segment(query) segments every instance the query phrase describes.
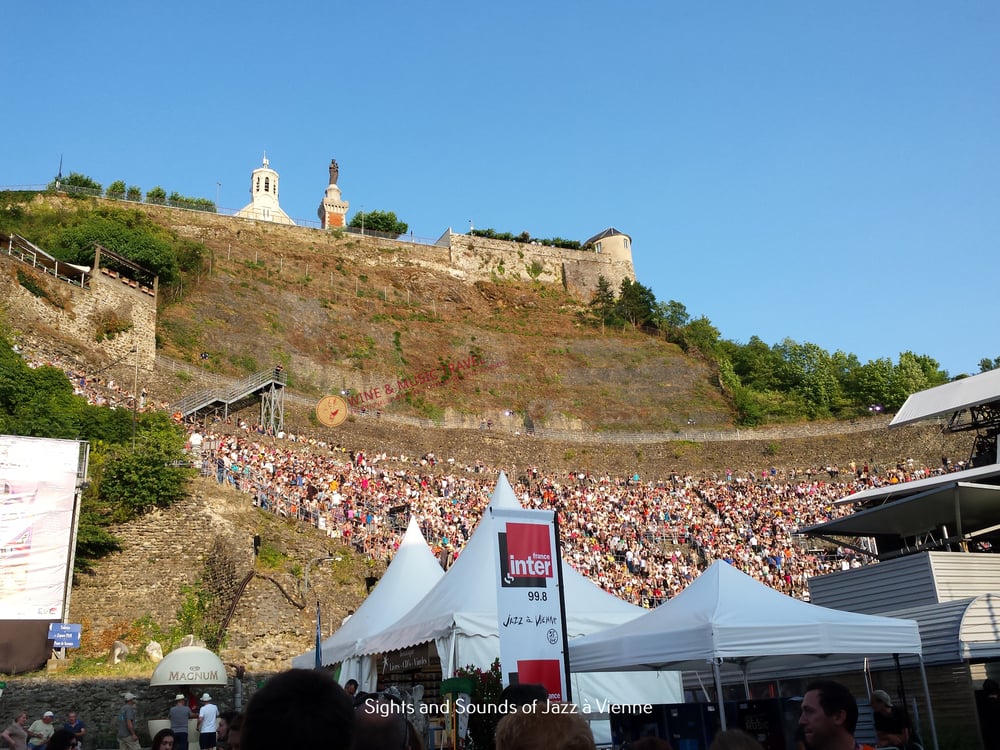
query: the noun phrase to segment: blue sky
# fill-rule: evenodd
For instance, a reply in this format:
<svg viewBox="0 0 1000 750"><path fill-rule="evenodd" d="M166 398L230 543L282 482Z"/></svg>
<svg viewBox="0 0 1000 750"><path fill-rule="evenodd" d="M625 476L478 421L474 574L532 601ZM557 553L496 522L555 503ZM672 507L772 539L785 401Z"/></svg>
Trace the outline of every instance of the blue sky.
<svg viewBox="0 0 1000 750"><path fill-rule="evenodd" d="M738 342L757 335L770 344L787 337L856 353L863 361L911 350L935 357L952 374L977 371L980 358L1000 356L997 241L1000 236L1000 5L994 1L765 2L456 2L272 3L219 1L212 3L16 3L5 9L0 81L5 103L0 187L44 184L55 175L62 154L64 173L83 172L106 186L115 180L212 199L233 210L248 204L250 175L265 151L281 178L281 205L291 217L315 220L331 157L339 160L342 195L355 210L392 210L423 238L477 227L583 240L611 225L631 235L637 278L663 300L677 299Z"/></svg>

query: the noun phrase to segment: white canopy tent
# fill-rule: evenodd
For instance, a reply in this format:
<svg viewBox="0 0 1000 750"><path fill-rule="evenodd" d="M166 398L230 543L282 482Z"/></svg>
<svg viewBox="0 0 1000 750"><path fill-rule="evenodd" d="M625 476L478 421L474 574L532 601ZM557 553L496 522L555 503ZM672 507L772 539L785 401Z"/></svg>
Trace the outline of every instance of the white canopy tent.
<svg viewBox="0 0 1000 750"><path fill-rule="evenodd" d="M358 649L359 654L374 655L435 641L444 677L453 677L457 669L471 664L486 669L499 655L498 617L496 588L497 548L490 508L521 508L506 477L501 474L482 520L448 572L413 608L391 626L363 640ZM574 700L579 704L636 703L669 703L681 700L682 692L679 674L671 672L652 672L646 676L572 673L571 682ZM646 611L605 592L566 563L563 568L568 639L572 639L638 618Z"/></svg>
<svg viewBox="0 0 1000 750"><path fill-rule="evenodd" d="M759 582L723 561L716 562L678 595L642 617L569 643L571 669L590 670L702 669L711 663L715 680L720 713L725 728L721 670L725 662L741 668L745 682L751 667L771 670L833 655L913 654L918 658L929 710L931 703L924 669L918 624L914 621L848 612L817 606L787 596ZM932 734L937 748L933 711L929 711Z"/></svg>
<svg viewBox="0 0 1000 750"><path fill-rule="evenodd" d="M321 644L321 664L326 665L341 663L340 682L355 678L364 691L374 690L377 679L372 659L358 656L357 649L360 641L366 636L379 631L393 623L415 605L444 575L443 569L426 542L415 518L411 517L407 530L394 557L378 584L357 610L341 627ZM315 664L315 648L292 660L293 667L312 668Z"/></svg>

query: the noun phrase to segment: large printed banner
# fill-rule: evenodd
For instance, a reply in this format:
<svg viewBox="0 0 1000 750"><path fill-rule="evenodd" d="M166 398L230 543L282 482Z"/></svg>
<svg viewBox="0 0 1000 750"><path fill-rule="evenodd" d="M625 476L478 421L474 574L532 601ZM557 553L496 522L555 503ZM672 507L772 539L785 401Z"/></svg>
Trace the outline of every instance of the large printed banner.
<svg viewBox="0 0 1000 750"><path fill-rule="evenodd" d="M80 448L78 441L0 436L0 620L49 620L62 618L70 547L73 536L74 503Z"/></svg>
<svg viewBox="0 0 1000 750"><path fill-rule="evenodd" d="M553 511L505 509L493 509L492 513L498 548L497 585L501 668L504 684L543 684L552 701L570 701L565 658L565 609L563 602L559 563L559 551Z"/></svg>

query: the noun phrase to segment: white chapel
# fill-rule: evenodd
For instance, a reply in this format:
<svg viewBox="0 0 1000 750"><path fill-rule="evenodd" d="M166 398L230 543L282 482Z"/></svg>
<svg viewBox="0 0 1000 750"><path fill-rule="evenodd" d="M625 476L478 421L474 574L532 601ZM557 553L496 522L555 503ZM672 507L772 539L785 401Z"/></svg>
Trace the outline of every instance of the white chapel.
<svg viewBox="0 0 1000 750"><path fill-rule="evenodd" d="M294 223L280 207L278 198L279 176L277 172L270 168L268 159L265 151L262 162L262 166L252 171L250 187L251 202L235 214L236 217L246 218L283 224L294 225Z"/></svg>

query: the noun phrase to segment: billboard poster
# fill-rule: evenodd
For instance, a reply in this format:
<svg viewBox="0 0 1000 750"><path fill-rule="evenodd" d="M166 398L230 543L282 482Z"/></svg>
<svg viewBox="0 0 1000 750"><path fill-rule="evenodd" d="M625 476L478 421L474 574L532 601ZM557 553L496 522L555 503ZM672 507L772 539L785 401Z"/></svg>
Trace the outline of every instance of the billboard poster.
<svg viewBox="0 0 1000 750"><path fill-rule="evenodd" d="M51 620L62 618L71 542L73 538L74 504L81 445L76 441L7 436L0 436L0 620Z"/></svg>
<svg viewBox="0 0 1000 750"><path fill-rule="evenodd" d="M491 511L497 538L498 561L497 570L498 622L501 667L504 684L543 684L551 701L571 701L567 676L565 611L561 578L561 564L554 512L541 510L493 509Z"/></svg>

